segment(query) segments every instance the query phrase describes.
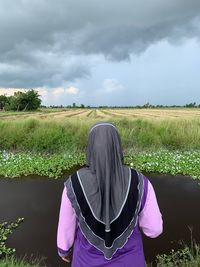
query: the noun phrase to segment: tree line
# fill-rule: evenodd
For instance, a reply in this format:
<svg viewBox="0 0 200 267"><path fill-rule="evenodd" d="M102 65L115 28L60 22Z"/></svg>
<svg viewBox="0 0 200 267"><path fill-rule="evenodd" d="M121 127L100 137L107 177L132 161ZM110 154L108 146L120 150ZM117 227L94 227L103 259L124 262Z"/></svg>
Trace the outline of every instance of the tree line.
<svg viewBox="0 0 200 267"><path fill-rule="evenodd" d="M192 102L184 105L155 105L148 103L144 104L144 105L126 106L106 106L108 105L92 106L88 105L86 106L83 104L78 105L75 103L74 103L71 105L65 105L67 106L61 105L51 105L49 106L41 105L42 108L99 108L106 109L106 108L110 109L125 108L123 109L132 108L141 108L139 109L150 108L152 109L157 108L200 108L200 104L196 104L196 102Z"/></svg>
<svg viewBox="0 0 200 267"><path fill-rule="evenodd" d="M29 90L26 92L20 92L22 91L15 92L13 96L0 95L0 108L1 110L12 111L32 111L36 110L40 107L41 103L40 94L39 96L38 92L32 89L33 90Z"/></svg>
<svg viewBox="0 0 200 267"><path fill-rule="evenodd" d="M32 111L36 110L40 107L41 108L105 108L153 108L185 108L200 108L200 103L199 106L196 102L192 102L181 106L182 105L156 105L150 104L148 101L147 103L143 105L129 106L109 106L105 105L95 106L91 106L82 104L78 105L75 102L71 105L51 105L49 106L41 105L42 100L41 102L40 96L36 90L32 89L25 92L20 92L22 91L15 92L13 96L0 95L0 110L11 111Z"/></svg>

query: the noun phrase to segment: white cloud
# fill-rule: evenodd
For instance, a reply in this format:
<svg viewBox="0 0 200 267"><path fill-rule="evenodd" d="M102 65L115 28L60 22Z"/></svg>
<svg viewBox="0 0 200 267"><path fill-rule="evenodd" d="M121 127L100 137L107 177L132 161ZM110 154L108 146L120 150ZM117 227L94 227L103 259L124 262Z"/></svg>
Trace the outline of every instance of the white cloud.
<svg viewBox="0 0 200 267"><path fill-rule="evenodd" d="M105 79L103 82L102 89L96 90L97 94L106 94L104 93L109 94L115 92L119 92L123 90L125 90L125 88L118 80L114 79Z"/></svg>
<svg viewBox="0 0 200 267"><path fill-rule="evenodd" d="M36 92L37 90L39 95L40 95L40 99L42 100L42 104L47 105L48 105L49 99L49 93L48 88L44 87L38 87L40 88L35 88Z"/></svg>
<svg viewBox="0 0 200 267"><path fill-rule="evenodd" d="M52 95L56 97L61 97L65 92L64 88L60 87L56 88L52 90Z"/></svg>
<svg viewBox="0 0 200 267"><path fill-rule="evenodd" d="M44 87L42 88L36 88L37 92L38 90L39 95L41 95L43 97L47 97L49 93L48 89Z"/></svg>
<svg viewBox="0 0 200 267"><path fill-rule="evenodd" d="M77 87L71 86L67 88L66 91L67 94L74 94L75 95L79 93L79 89Z"/></svg>
<svg viewBox="0 0 200 267"><path fill-rule="evenodd" d="M28 91L26 90L28 89L16 88L5 88L7 89L3 88L0 88L0 95L3 95L10 96L14 95L14 93L19 91L24 92Z"/></svg>

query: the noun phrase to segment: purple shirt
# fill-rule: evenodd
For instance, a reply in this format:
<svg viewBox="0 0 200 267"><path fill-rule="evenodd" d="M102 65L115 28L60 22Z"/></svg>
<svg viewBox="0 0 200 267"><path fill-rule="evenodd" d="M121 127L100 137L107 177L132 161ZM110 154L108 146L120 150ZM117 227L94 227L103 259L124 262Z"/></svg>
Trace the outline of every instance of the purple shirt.
<svg viewBox="0 0 200 267"><path fill-rule="evenodd" d="M149 180L145 177L145 185L141 209L138 218L138 222L132 234L131 234L123 248L117 250L110 261L105 259L103 253L89 243L82 233L75 212L67 195L66 187L64 187L62 195L59 218L57 233L57 242L58 254L62 257L67 256L71 247L73 246L73 250L72 267L84 267L88 266L101 267L107 266L118 267L122 266L127 267L133 266L140 267L145 267L145 261L142 240L141 231L148 237L154 238L160 235L163 230L163 225L162 216L160 212L155 193L152 185Z"/></svg>

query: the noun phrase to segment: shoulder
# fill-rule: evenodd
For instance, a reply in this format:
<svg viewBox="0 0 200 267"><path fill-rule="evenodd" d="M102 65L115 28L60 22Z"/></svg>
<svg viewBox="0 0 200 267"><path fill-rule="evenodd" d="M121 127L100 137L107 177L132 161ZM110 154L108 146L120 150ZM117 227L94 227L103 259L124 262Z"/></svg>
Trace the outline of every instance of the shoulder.
<svg viewBox="0 0 200 267"><path fill-rule="evenodd" d="M132 178L137 177L139 181L144 182L142 183L147 184L149 180L148 179L142 172L138 170L131 167L129 167L131 171Z"/></svg>
<svg viewBox="0 0 200 267"><path fill-rule="evenodd" d="M146 199L148 192L150 182L148 178L143 173L139 171L137 171L139 179L140 179L143 184L143 197L145 203Z"/></svg>
<svg viewBox="0 0 200 267"><path fill-rule="evenodd" d="M87 167L83 167L81 168L80 168L75 171L69 175L70 180L71 179L74 179L74 177L80 177L81 175L81 179L83 176L83 178L89 176L87 175L91 174L91 172L89 168Z"/></svg>
<svg viewBox="0 0 200 267"><path fill-rule="evenodd" d="M77 175L81 175L81 177L84 177L90 174L92 174L90 169L88 168L90 167L84 167L80 168L75 172Z"/></svg>
<svg viewBox="0 0 200 267"><path fill-rule="evenodd" d="M82 174L83 173L87 173L85 172L89 170L85 167L84 167L82 168L81 168L73 172L69 175L67 176L65 181L64 184L67 188L68 187L72 179L75 179L73 178L81 173Z"/></svg>

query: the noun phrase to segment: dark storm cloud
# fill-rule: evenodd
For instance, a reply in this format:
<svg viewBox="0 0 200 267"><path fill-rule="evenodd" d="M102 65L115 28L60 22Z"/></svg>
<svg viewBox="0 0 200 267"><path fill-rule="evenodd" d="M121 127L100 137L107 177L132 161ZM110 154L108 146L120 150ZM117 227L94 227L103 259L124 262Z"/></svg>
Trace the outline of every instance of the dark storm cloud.
<svg viewBox="0 0 200 267"><path fill-rule="evenodd" d="M72 81L78 78L87 77L90 73L90 61L86 56L95 55L104 55L107 59L119 61L129 59L130 53L140 54L150 45L164 39L174 43L184 40L186 38L198 37L200 32L200 0L170 0L166 1L158 0L139 1L133 0L118 1L114 0L107 1L91 0L78 1L74 0L37 0L33 1L27 0L0 0L0 87L10 87L59 86L68 81Z"/></svg>

